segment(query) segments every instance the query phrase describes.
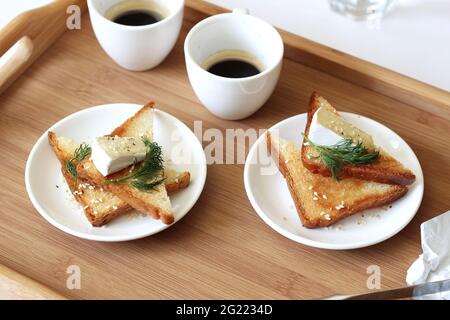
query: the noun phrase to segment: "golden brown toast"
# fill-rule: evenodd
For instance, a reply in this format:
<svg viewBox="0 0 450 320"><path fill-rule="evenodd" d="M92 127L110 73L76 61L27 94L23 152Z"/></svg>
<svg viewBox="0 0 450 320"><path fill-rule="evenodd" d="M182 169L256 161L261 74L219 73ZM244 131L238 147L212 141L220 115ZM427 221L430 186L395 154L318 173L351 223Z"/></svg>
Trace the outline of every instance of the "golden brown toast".
<svg viewBox="0 0 450 320"><path fill-rule="evenodd" d="M164 183L166 190L169 195L171 195L177 192L182 189L186 188L190 183L190 172L187 171L183 172L179 172L171 168L165 168L164 171L164 179L165 177Z"/></svg>
<svg viewBox="0 0 450 320"><path fill-rule="evenodd" d="M289 190L296 207L298 214L303 225L308 228L326 227L344 218L363 210L388 204L405 195L408 190L406 186L379 183L352 178L338 181L333 178L315 174L304 167L301 158L300 150L291 142L281 139L267 131L266 138L267 148L272 157L286 180Z"/></svg>
<svg viewBox="0 0 450 320"><path fill-rule="evenodd" d="M384 151L380 149L380 154L378 159L374 162L367 164L345 164L339 171L339 179L355 178L389 184L406 185L412 184L415 180L415 176L410 170L406 168L397 160ZM331 176L331 170L318 159L314 157L316 155L312 147L303 138L302 149L302 161L304 166L312 172L327 177ZM315 113L321 106L325 106L337 112L325 99L314 92L311 97L309 104L308 117L304 135L308 136L312 119Z"/></svg>
<svg viewBox="0 0 450 320"><path fill-rule="evenodd" d="M71 159L75 150L80 145L69 138L57 136L54 132L48 132L48 136L49 142L57 157L61 164L61 170L75 199L80 203L83 208L85 214L91 224L96 227L104 225L116 217L131 210L133 208L124 201L105 189L103 185L99 185L88 180L81 178L79 172L77 181L66 171L66 162ZM164 172L165 181L164 182L167 193L172 194L188 186L190 182L190 172L179 172L168 167Z"/></svg>
<svg viewBox="0 0 450 320"><path fill-rule="evenodd" d="M61 164L61 170L76 201L80 203L89 222L94 226L102 226L116 217L130 210L131 206L101 186L92 183L79 177L76 182L66 169L66 162L71 159L75 150L80 145L73 140L63 137L59 137L53 132L48 132L48 139L51 146Z"/></svg>
<svg viewBox="0 0 450 320"><path fill-rule="evenodd" d="M142 191L130 185L123 183L117 183L103 184L107 179L116 179L127 176L132 172L132 167L126 168L118 172L105 177L95 168L95 166L89 158L85 158L81 163L79 163L77 169L80 176L99 185L103 185L108 190L139 211L147 214L155 219L159 219L166 224L170 224L174 222L174 218L169 197L163 183L158 185L150 191ZM135 114L112 132L110 136L116 136L141 138L144 136L151 140L153 136L153 109L154 103L149 103L142 108ZM180 185L185 185L189 183L190 176L188 172L183 179ZM178 179L177 183L181 182Z"/></svg>

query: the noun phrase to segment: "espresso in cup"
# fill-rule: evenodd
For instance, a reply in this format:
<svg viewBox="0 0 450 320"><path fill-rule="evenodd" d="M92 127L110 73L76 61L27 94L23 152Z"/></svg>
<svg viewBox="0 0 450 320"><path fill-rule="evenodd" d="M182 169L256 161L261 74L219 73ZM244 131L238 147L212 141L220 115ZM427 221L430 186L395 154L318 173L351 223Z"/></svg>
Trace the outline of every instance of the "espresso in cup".
<svg viewBox="0 0 450 320"><path fill-rule="evenodd" d="M111 7L105 14L106 18L116 23L129 26L140 26L153 24L162 20L170 14L169 10L155 1L151 0L131 0L126 1L122 1Z"/></svg>
<svg viewBox="0 0 450 320"><path fill-rule="evenodd" d="M142 71L154 68L162 62L172 49L176 42L182 25L184 6L184 0L87 0L92 26L97 39L104 50L115 62L124 68L135 71Z"/></svg>
<svg viewBox="0 0 450 320"><path fill-rule="evenodd" d="M248 52L239 50L225 50L216 53L208 57L202 65L203 68L209 72L218 76L229 78L241 78L250 77L259 74L264 70L264 65L255 56Z"/></svg>
<svg viewBox="0 0 450 320"><path fill-rule="evenodd" d="M242 119L251 115L265 103L272 93L278 80L280 74L284 49L280 34L271 25L264 21L248 14L246 10L236 9L231 13L226 13L208 17L197 24L189 31L184 44L186 66L190 82L195 93L204 106L216 116L230 120Z"/></svg>

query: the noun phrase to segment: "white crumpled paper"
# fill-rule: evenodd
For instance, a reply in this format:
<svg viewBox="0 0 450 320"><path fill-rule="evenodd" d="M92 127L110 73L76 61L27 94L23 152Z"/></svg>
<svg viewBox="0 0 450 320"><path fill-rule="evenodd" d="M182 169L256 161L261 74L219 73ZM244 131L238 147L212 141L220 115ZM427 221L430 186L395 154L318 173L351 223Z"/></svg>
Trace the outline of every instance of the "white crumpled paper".
<svg viewBox="0 0 450 320"><path fill-rule="evenodd" d="M425 222L421 226L421 237L423 254L415 261L407 271L406 282L410 285L420 284L426 282L431 282L450 279L450 211L445 213ZM415 299L441 299L450 300L450 291L423 296L416 296ZM416 294L420 294L418 291Z"/></svg>

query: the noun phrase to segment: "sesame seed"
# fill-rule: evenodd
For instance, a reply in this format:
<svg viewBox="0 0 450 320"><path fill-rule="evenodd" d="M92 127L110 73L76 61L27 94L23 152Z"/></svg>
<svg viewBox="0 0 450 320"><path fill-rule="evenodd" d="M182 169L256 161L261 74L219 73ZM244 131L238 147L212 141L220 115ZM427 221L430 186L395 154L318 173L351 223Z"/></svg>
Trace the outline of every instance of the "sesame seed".
<svg viewBox="0 0 450 320"><path fill-rule="evenodd" d="M316 196L317 198L318 194L317 192L313 192L314 196Z"/></svg>
<svg viewBox="0 0 450 320"><path fill-rule="evenodd" d="M316 201L320 198L317 197L313 197L313 200Z"/></svg>
<svg viewBox="0 0 450 320"><path fill-rule="evenodd" d="M327 196L324 194L322 195L323 199L327 199Z"/></svg>
<svg viewBox="0 0 450 320"><path fill-rule="evenodd" d="M327 214L324 216L326 220L330 221L331 219L330 215L328 214Z"/></svg>
<svg viewBox="0 0 450 320"><path fill-rule="evenodd" d="M308 190L312 190L313 188L314 187L310 186L309 185Z"/></svg>
<svg viewBox="0 0 450 320"><path fill-rule="evenodd" d="M115 210L119 209L118 208L118 207L114 205L111 207Z"/></svg>

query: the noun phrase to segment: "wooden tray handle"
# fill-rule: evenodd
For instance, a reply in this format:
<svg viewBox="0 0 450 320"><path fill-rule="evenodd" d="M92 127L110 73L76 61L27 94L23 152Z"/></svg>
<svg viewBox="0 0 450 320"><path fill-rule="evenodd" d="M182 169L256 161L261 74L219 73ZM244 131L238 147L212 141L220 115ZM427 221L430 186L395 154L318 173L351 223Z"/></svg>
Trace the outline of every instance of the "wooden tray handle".
<svg viewBox="0 0 450 320"><path fill-rule="evenodd" d="M16 47L0 67L0 94L10 85L67 29L66 22L69 15L67 12L70 5L77 5L80 9L81 13L85 12L87 7L85 0L55 0L49 4L20 14L4 27L0 31L0 56L2 56L12 47L16 44Z"/></svg>

